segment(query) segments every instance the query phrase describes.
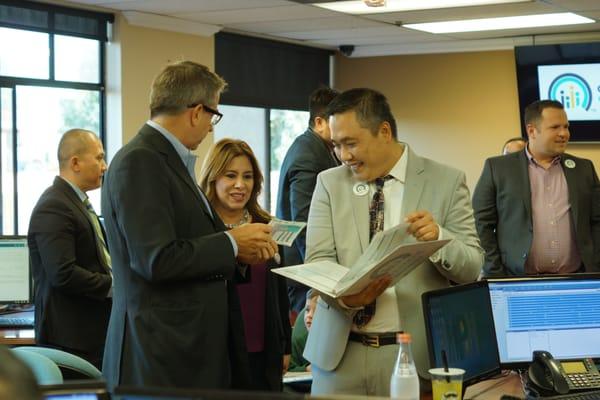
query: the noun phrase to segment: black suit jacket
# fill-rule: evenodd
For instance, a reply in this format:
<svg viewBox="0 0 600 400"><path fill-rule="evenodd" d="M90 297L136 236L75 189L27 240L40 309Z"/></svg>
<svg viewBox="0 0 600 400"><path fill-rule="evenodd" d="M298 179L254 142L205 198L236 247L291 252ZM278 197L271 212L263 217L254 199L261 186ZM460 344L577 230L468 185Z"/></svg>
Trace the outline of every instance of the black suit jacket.
<svg viewBox="0 0 600 400"><path fill-rule="evenodd" d="M114 303L109 326L103 369L109 386L120 385L214 388L246 387L250 379L239 300L232 281L236 264L232 244L224 232L225 228L215 211L207 209L197 187L171 143L151 126L144 125L137 136L117 152L106 175L102 191L102 207L111 250L115 283L113 298Z"/></svg>
<svg viewBox="0 0 600 400"><path fill-rule="evenodd" d="M93 226L92 220L83 203L70 185L61 178L56 177L52 186L43 193L33 210L30 221L28 236L28 243L35 287L35 327L37 343L61 348L83 356L96 365L101 363L111 305L111 301L106 297L110 289L112 280Z"/></svg>
<svg viewBox="0 0 600 400"><path fill-rule="evenodd" d="M481 176L474 191L473 202L477 229L486 255L484 267L484 276L525 275L524 265L531 247L533 231L531 195L527 156L524 150L519 152L487 159ZM576 243L586 272L600 271L600 221L598 189L598 178L591 161L573 156L565 153L561 158L561 162L568 187L571 217L574 225ZM575 163L575 168L570 168L564 164L567 159Z"/></svg>
<svg viewBox="0 0 600 400"><path fill-rule="evenodd" d="M332 154L323 139L309 128L301 135L296 138L288 150L284 159L280 170L279 189L276 216L281 219L306 222L308 218L308 214L312 197L316 184L317 175L322 171L339 165L338 161ZM284 258L286 265L295 265L304 263L306 242L306 233L304 229L294 242L292 247L284 247ZM293 310L300 312L306 303L305 294L308 288L294 281L288 280L288 285L290 289L290 301Z"/></svg>

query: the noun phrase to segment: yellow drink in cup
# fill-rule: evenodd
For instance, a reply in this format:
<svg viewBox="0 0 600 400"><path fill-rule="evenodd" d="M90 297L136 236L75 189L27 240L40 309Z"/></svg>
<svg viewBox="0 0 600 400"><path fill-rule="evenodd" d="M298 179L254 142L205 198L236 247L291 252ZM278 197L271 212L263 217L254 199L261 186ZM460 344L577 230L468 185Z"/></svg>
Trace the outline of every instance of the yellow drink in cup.
<svg viewBox="0 0 600 400"><path fill-rule="evenodd" d="M429 370L432 380L432 389L433 393L432 400L461 400L462 394L462 382L465 371L463 369L453 368L449 368L447 372L442 368L434 368Z"/></svg>

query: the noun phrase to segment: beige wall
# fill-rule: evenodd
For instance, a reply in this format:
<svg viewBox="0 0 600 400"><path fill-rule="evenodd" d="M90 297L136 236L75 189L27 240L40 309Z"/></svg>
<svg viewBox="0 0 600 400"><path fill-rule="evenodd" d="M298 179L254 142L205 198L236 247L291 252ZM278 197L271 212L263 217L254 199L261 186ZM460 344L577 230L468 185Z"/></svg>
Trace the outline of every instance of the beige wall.
<svg viewBox="0 0 600 400"><path fill-rule="evenodd" d="M151 29L129 25L122 16L118 15L114 25L115 33L115 45L120 45L121 69L120 73L121 85L121 103L123 144L127 143L137 132L141 126L149 117L149 95L151 83L155 75L169 62L180 60L189 60L199 62L214 70L214 38ZM198 154L204 155L212 141L211 134L197 150ZM200 168L202 162L198 162L196 168Z"/></svg>
<svg viewBox="0 0 600 400"><path fill-rule="evenodd" d="M368 87L381 91L387 96L398 123L399 139L408 143L417 153L456 167L466 172L468 185L473 189L479 177L484 160L490 156L499 154L502 145L507 138L520 135L520 127L515 64L513 51L482 52L362 58L352 59L341 56L336 57L336 88ZM592 159L596 168L600 167L600 145L570 145L568 151L576 155Z"/></svg>

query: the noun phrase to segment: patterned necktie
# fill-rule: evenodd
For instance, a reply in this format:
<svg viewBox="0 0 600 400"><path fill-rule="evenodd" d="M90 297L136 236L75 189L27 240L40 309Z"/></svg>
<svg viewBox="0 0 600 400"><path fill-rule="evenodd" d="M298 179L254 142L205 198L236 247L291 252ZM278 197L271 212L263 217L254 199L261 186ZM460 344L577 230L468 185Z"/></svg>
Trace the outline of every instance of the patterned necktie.
<svg viewBox="0 0 600 400"><path fill-rule="evenodd" d="M100 224L98 217L94 210L92 205L89 200L89 198L84 199L84 204L91 219L93 224L96 235L99 241L102 252L105 258L106 263L109 268L111 268L111 259Z"/></svg>
<svg viewBox="0 0 600 400"><path fill-rule="evenodd" d="M384 227L384 199L383 186L387 180L393 179L392 175L386 175L386 176L375 179L376 190L371 201L369 210L370 224L370 241L377 232L383 231ZM371 319L375 313L376 309L376 300L371 303L366 305L363 309L358 311L355 315L353 319L354 324L360 328L367 324Z"/></svg>

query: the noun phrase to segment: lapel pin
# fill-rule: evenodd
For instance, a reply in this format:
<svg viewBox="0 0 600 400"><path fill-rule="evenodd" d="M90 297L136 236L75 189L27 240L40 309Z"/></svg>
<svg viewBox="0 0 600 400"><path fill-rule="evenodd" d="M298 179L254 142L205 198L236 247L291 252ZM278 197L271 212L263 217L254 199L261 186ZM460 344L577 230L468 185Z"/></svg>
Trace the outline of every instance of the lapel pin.
<svg viewBox="0 0 600 400"><path fill-rule="evenodd" d="M564 165L568 168L572 169L575 168L576 164L572 159L567 159L566 161L565 159Z"/></svg>
<svg viewBox="0 0 600 400"><path fill-rule="evenodd" d="M358 196L362 196L366 195L369 191L369 188L368 183L362 182L358 182L360 183L356 183L353 187L353 193Z"/></svg>

